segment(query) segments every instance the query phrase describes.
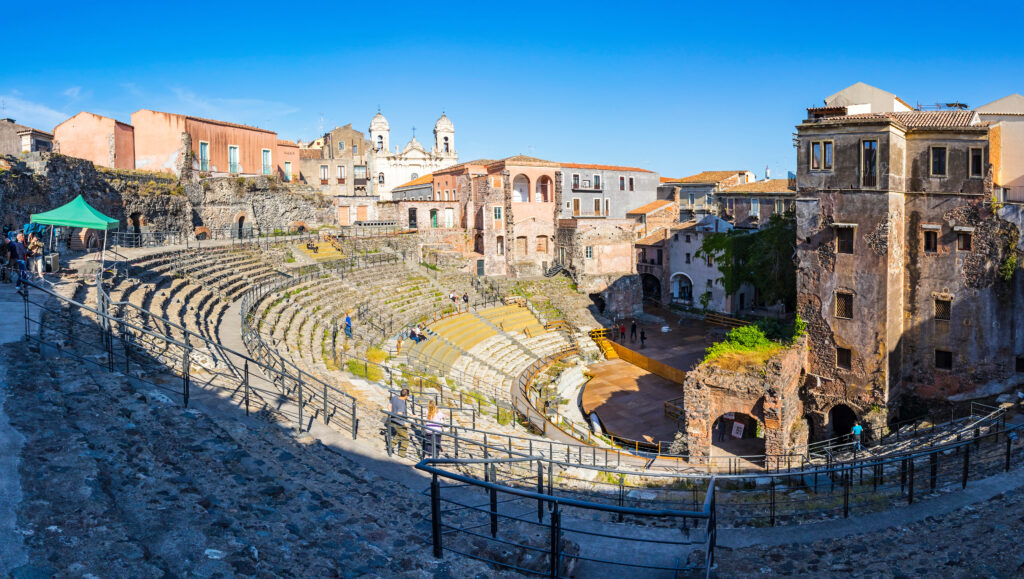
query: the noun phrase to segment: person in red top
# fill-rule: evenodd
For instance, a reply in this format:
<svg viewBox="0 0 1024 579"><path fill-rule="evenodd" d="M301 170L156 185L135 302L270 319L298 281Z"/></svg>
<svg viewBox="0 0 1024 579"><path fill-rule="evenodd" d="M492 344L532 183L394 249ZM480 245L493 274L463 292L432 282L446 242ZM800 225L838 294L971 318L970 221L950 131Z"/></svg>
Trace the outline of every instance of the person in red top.
<svg viewBox="0 0 1024 579"><path fill-rule="evenodd" d="M619 338L621 342L624 342L625 340L626 331L624 323L622 323L619 327Z"/></svg>

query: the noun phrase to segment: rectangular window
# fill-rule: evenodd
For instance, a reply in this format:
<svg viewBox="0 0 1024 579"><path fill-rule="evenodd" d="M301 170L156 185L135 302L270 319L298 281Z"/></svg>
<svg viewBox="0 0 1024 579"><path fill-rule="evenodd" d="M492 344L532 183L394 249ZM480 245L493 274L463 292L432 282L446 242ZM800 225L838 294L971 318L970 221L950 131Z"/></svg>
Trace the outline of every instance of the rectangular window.
<svg viewBox="0 0 1024 579"><path fill-rule="evenodd" d="M619 185L620 191L624 191L625 189L625 177L621 176L619 178Z"/></svg>
<svg viewBox="0 0 1024 579"><path fill-rule="evenodd" d="M852 351L847 348L836 347L836 366L841 369L850 370L852 367Z"/></svg>
<svg viewBox="0 0 1024 579"><path fill-rule="evenodd" d="M586 246L585 251L585 255L586 259L592 259L593 257L593 250L592 246Z"/></svg>
<svg viewBox="0 0 1024 579"><path fill-rule="evenodd" d="M709 291L711 291L713 287L713 280L709 279L707 279L706 282L706 289Z"/></svg>
<svg viewBox="0 0 1024 579"><path fill-rule="evenodd" d="M210 162L209 147L209 143L201 141L199 145L200 171L209 171Z"/></svg>
<svg viewBox="0 0 1024 579"><path fill-rule="evenodd" d="M862 187L876 187L878 183L877 167L878 163L878 144L877 140L862 140L861 161L862 170L861 175L861 183Z"/></svg>
<svg viewBox="0 0 1024 579"><path fill-rule="evenodd" d="M502 207L496 205L493 209L494 228L496 229L500 228L502 221Z"/></svg>
<svg viewBox="0 0 1024 579"><path fill-rule="evenodd" d="M853 319L853 294L846 292L836 292L835 316L836 318L849 319Z"/></svg>
<svg viewBox="0 0 1024 579"><path fill-rule="evenodd" d="M945 177L947 174L947 147L932 147L930 150L931 160L930 158L931 175Z"/></svg>
<svg viewBox="0 0 1024 579"><path fill-rule="evenodd" d="M497 189L502 187L502 181L500 176L492 176L491 179L491 187Z"/></svg>
<svg viewBox="0 0 1024 579"><path fill-rule="evenodd" d="M634 179L635 178L631 177L628 179L629 185L629 191L634 191Z"/></svg>
<svg viewBox="0 0 1024 579"><path fill-rule="evenodd" d="M695 202L695 194L690 192L688 196L689 206L694 206Z"/></svg>
<svg viewBox="0 0 1024 579"><path fill-rule="evenodd" d="M953 359L952 352L944 350L935 349L935 369L951 370L953 365Z"/></svg>
<svg viewBox="0 0 1024 579"><path fill-rule="evenodd" d="M609 216L610 212L610 200L606 198L604 201L604 214L605 216Z"/></svg>
<svg viewBox="0 0 1024 579"><path fill-rule="evenodd" d="M239 150L238 146L230 145L229 144L228 149L229 173L241 173L241 167L239 163Z"/></svg>
<svg viewBox="0 0 1024 579"><path fill-rule="evenodd" d="M577 174L573 174L572 177L572 188L577 190L580 186L580 176Z"/></svg>
<svg viewBox="0 0 1024 579"><path fill-rule="evenodd" d="M780 213L778 214L784 213L784 201L782 200L775 200L775 210L774 208L775 213Z"/></svg>
<svg viewBox="0 0 1024 579"><path fill-rule="evenodd" d="M924 251L926 252L933 253L937 252L937 246L938 232L931 230L925 230L924 233Z"/></svg>
<svg viewBox="0 0 1024 579"><path fill-rule="evenodd" d="M601 199L597 198L596 198L592 201L594 201L594 215L600 215L601 213Z"/></svg>
<svg viewBox="0 0 1024 579"><path fill-rule="evenodd" d="M340 141L338 144L338 146L339 152L343 152L345 149L345 145L344 141Z"/></svg>
<svg viewBox="0 0 1024 579"><path fill-rule="evenodd" d="M850 227L839 227L835 229L836 235L836 249L837 253L850 254L854 254L854 228Z"/></svg>
<svg viewBox="0 0 1024 579"><path fill-rule="evenodd" d="M601 189L601 179L600 175L596 175L593 175L593 187L596 191L597 190Z"/></svg>
<svg viewBox="0 0 1024 579"><path fill-rule="evenodd" d="M686 253L685 256L685 262L686 264L690 264L691 262L691 255L690 253Z"/></svg>
<svg viewBox="0 0 1024 579"><path fill-rule="evenodd" d="M353 144L352 147L352 152L353 156L358 155L358 144Z"/></svg>
<svg viewBox="0 0 1024 579"><path fill-rule="evenodd" d="M284 163L284 179L286 182L290 182L292 177L292 164L289 160Z"/></svg>
<svg viewBox="0 0 1024 579"><path fill-rule="evenodd" d="M815 141L811 143L809 165L811 171L831 171L833 163L833 141Z"/></svg>
<svg viewBox="0 0 1024 579"><path fill-rule="evenodd" d="M573 216L579 216L581 213L581 203L579 198L572 198L572 212Z"/></svg>
<svg viewBox="0 0 1024 579"><path fill-rule="evenodd" d="M706 265L709 267L713 267L714 263L713 261L713 257L711 255L707 255L706 258Z"/></svg>
<svg viewBox="0 0 1024 579"><path fill-rule="evenodd" d="M750 216L754 218L759 218L760 214L760 201L757 199L750 199Z"/></svg>
<svg viewBox="0 0 1024 579"><path fill-rule="evenodd" d="M687 243L691 243L691 236L690 234L686 234L684 238L685 242Z"/></svg>
<svg viewBox="0 0 1024 579"><path fill-rule="evenodd" d="M972 234L968 232L957 232L957 251L963 251L968 252L972 251Z"/></svg>
<svg viewBox="0 0 1024 579"><path fill-rule="evenodd" d="M983 177L983 149L979 148L970 148L970 176L976 178Z"/></svg>
<svg viewBox="0 0 1024 579"><path fill-rule="evenodd" d="M934 303L935 319L940 320L945 320L947 321L951 319L951 300L939 298L935 298Z"/></svg>
<svg viewBox="0 0 1024 579"><path fill-rule="evenodd" d="M326 184L329 178L329 167L326 165L320 165L320 176L321 184Z"/></svg>
<svg viewBox="0 0 1024 579"><path fill-rule="evenodd" d="M353 177L357 180L365 180L367 177L367 169L365 165L354 165L354 173Z"/></svg>

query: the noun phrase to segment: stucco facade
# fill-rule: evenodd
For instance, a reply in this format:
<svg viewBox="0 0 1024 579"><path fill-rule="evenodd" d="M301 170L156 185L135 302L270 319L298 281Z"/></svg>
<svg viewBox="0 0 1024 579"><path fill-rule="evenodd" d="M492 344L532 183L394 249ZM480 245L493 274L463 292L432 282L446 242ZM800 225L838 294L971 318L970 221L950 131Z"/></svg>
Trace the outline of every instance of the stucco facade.
<svg viewBox="0 0 1024 579"><path fill-rule="evenodd" d="M52 150L53 135L47 132L17 124L13 119L5 118L0 120L0 155L18 155L31 152L48 152Z"/></svg>
<svg viewBox="0 0 1024 579"><path fill-rule="evenodd" d="M599 218L624 219L628 211L656 200L658 196L659 177L657 173L641 168L591 164L562 163L562 179L563 202L560 207L559 217L563 219L580 218ZM543 184L537 184L542 188L534 191L534 196L543 195Z"/></svg>
<svg viewBox="0 0 1024 579"><path fill-rule="evenodd" d="M414 137L402 148L390 149L390 127L385 117L379 111L371 121L369 129L370 137L370 167L369 176L372 181L373 190L383 200L390 200L392 188L423 176L458 163L458 155L455 146L453 124L443 113L434 126L434 144L429 150Z"/></svg>
<svg viewBox="0 0 1024 579"><path fill-rule="evenodd" d="M134 141L134 129L131 125L106 117L87 112L80 112L57 126L54 130L54 139L61 154L88 160L97 166L118 169L135 170Z"/></svg>

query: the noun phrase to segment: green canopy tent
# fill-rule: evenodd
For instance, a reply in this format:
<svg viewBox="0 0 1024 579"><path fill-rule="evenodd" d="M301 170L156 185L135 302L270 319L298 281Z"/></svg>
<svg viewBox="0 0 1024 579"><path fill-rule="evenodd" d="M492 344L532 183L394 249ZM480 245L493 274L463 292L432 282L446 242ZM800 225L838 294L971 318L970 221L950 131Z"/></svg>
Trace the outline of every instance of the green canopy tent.
<svg viewBox="0 0 1024 579"><path fill-rule="evenodd" d="M29 217L31 223L101 230L105 232L114 229L119 229L119 220L106 216L88 204L80 194L74 200L54 210L38 214L33 214ZM104 234L104 244L101 256L101 267L104 262L107 237Z"/></svg>

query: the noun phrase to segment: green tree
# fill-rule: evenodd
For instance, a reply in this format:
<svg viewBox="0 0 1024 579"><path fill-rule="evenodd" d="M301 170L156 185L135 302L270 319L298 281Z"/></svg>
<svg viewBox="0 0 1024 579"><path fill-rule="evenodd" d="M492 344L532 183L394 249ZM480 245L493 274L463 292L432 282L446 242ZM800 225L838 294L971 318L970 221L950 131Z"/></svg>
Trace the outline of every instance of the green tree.
<svg viewBox="0 0 1024 579"><path fill-rule="evenodd" d="M796 283L794 258L796 246L796 231L795 214L791 211L782 214L773 213L766 228L756 231L736 229L723 233L713 233L705 237L697 257L711 256L722 275L720 279L727 293L732 294L738 291L745 282L756 287L765 303L771 304L782 301L789 310L795 309L796 299Z"/></svg>

